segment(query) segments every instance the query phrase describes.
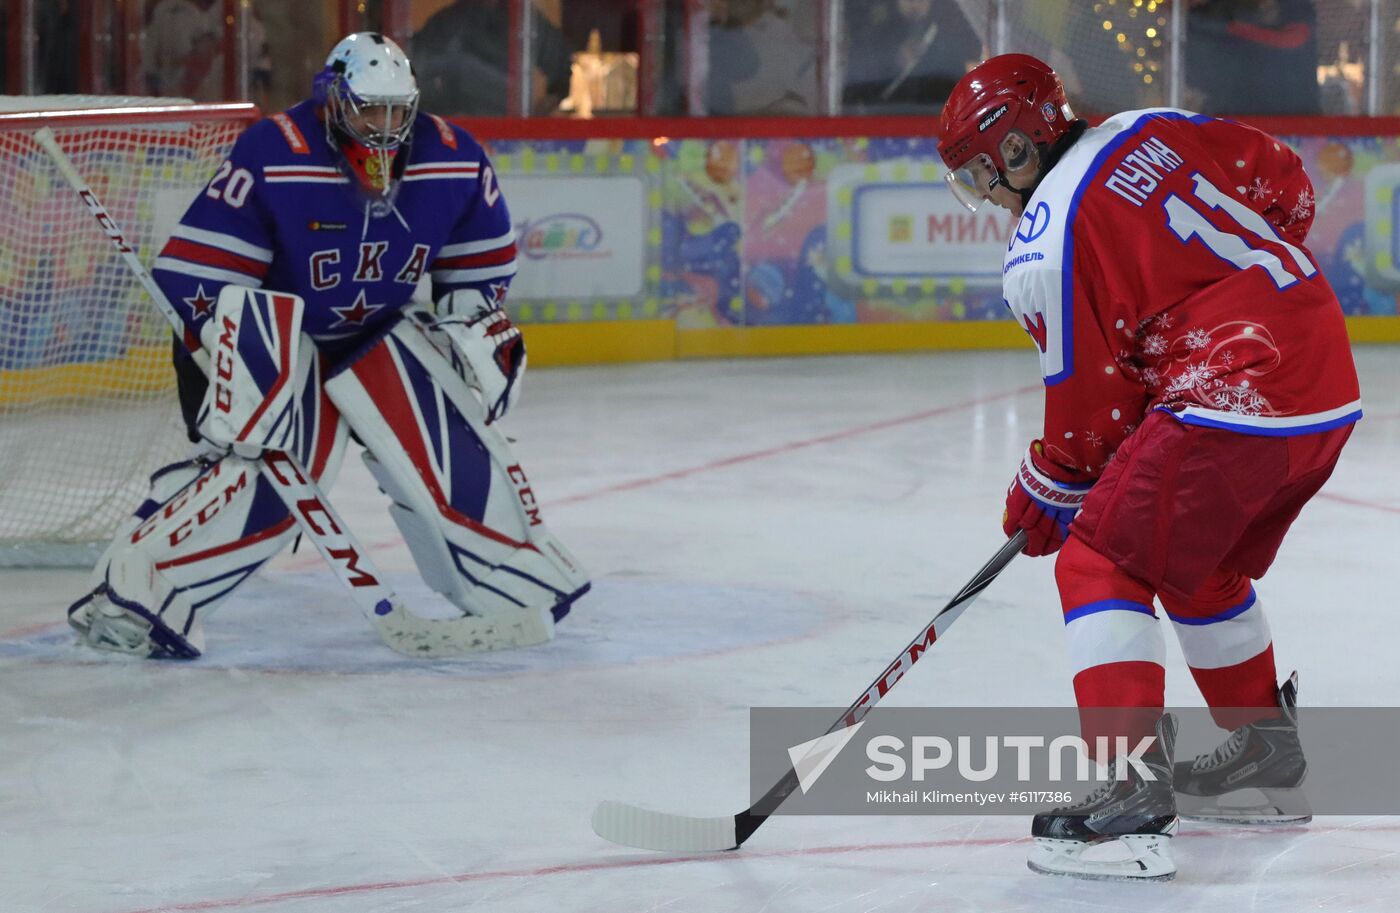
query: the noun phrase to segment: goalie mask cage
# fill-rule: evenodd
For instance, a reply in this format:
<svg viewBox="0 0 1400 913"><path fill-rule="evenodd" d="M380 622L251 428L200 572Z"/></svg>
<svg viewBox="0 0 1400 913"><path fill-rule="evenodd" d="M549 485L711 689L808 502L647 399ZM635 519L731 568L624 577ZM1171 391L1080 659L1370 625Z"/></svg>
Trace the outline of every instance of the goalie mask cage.
<svg viewBox="0 0 1400 913"><path fill-rule="evenodd" d="M143 499L151 472L189 452L176 396L169 327L73 189L33 138L34 131L47 126L148 268L194 197L206 185L242 130L258 116L250 104L195 105L145 99L84 99L77 110L69 97L4 99L0 106L52 109L0 113L0 312L0 566L73 566L93 563L122 522Z"/></svg>

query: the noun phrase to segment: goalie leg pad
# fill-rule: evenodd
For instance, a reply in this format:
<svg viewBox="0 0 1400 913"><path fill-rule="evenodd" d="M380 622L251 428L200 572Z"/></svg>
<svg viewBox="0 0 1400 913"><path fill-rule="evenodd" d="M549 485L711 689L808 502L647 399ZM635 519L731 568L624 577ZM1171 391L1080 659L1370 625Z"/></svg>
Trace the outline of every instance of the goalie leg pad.
<svg viewBox="0 0 1400 913"><path fill-rule="evenodd" d="M148 493L144 501L118 528L117 533L94 567L90 577L89 588L94 591L105 583L107 568L115 555L136 531L180 491L210 469L218 459L202 454L197 456L160 467L150 476Z"/></svg>
<svg viewBox="0 0 1400 913"><path fill-rule="evenodd" d="M151 496L113 542L95 571L91 591L69 609L69 621L90 646L153 656L188 656L200 652L194 643L166 645L166 631L185 640L203 618L295 536L295 523L270 483L262 477L260 464L231 454L209 463L195 461L154 477ZM337 472L348 432L325 394L318 366L309 361L303 368L295 425L295 451L315 478L327 485ZM150 633L148 646L139 635L143 629ZM183 480L184 484L171 494L169 487Z"/></svg>
<svg viewBox="0 0 1400 913"><path fill-rule="evenodd" d="M394 502L391 511L426 582L468 614L488 615L549 607L556 620L566 614L573 601L589 587L587 576L574 558L548 534L525 476L502 438L481 419L481 406L466 383L412 321L402 321L339 368L326 385L331 399L367 449L366 462L380 486Z"/></svg>

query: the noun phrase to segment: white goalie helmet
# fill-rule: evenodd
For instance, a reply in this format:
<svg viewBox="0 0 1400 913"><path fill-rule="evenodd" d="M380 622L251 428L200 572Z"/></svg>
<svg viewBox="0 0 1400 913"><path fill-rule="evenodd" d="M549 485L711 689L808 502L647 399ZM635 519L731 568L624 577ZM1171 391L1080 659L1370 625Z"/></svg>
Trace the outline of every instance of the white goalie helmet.
<svg viewBox="0 0 1400 913"><path fill-rule="evenodd" d="M315 96L325 106L327 130L343 143L348 141L361 147L368 155L352 163L368 185L383 192L388 189L394 153L410 139L418 106L419 92L410 61L402 49L392 40L376 32L360 32L342 39L330 52L324 70L316 77Z"/></svg>

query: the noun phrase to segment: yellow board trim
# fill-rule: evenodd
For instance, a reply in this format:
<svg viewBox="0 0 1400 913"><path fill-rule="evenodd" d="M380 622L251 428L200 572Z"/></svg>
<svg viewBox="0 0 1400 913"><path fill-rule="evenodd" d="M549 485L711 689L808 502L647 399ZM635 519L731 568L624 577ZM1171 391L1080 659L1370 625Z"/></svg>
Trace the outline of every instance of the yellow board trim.
<svg viewBox="0 0 1400 913"><path fill-rule="evenodd" d="M175 383L169 344L131 349L122 359L83 364L72 364L0 371L0 406L25 406L40 402L66 398L110 399L114 394L151 395L173 390Z"/></svg>
<svg viewBox="0 0 1400 913"><path fill-rule="evenodd" d="M908 351L1001 348L1023 348L1030 344L1025 332L1009 321L929 322L698 329L677 331L678 358L775 356L901 352Z"/></svg>
<svg viewBox="0 0 1400 913"><path fill-rule="evenodd" d="M1392 316L1347 316L1346 321L1349 338L1354 343L1393 343L1400 342L1400 317Z"/></svg>
<svg viewBox="0 0 1400 913"><path fill-rule="evenodd" d="M601 364L670 360L676 357L676 328L673 320L652 319L642 320L528 324L521 326L531 366Z"/></svg>
<svg viewBox="0 0 1400 913"><path fill-rule="evenodd" d="M1012 321L920 322L802 326L679 329L671 319L526 324L522 326L532 367L631 363L683 359L787 356L984 349L1025 349L1030 343L1024 332ZM168 345L135 348L122 359L98 363L0 371L0 407L18 407L61 398L110 398L113 394L152 395L171 390L174 381ZM1355 343L1400 343L1400 316L1355 316L1346 318L1349 337Z"/></svg>
<svg viewBox="0 0 1400 913"><path fill-rule="evenodd" d="M531 366L601 364L683 359L868 353L958 349L1023 348L1030 344L1024 332L1010 321L897 323L775 327L679 329L671 320L636 320L530 324L522 326Z"/></svg>
<svg viewBox="0 0 1400 913"><path fill-rule="evenodd" d="M1011 321L956 321L761 327L678 328L668 320L637 320L527 325L523 327L532 366L601 364L682 359L785 356L988 349L1023 349L1032 344L1023 330ZM1349 336L1354 343L1400 343L1400 316L1359 316L1346 318Z"/></svg>

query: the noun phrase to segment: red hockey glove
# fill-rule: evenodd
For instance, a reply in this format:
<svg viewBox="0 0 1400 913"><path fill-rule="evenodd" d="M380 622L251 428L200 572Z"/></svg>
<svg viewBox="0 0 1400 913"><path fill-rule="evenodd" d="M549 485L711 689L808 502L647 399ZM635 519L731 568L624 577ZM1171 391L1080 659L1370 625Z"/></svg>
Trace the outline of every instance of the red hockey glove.
<svg viewBox="0 0 1400 913"><path fill-rule="evenodd" d="M1031 445L1008 492L1002 527L1009 538L1020 528L1027 532L1027 542L1021 553L1032 557L1055 553L1064 542L1070 522L1080 508L1091 484L1067 482L1055 477L1064 473L1056 468L1043 456L1043 443L1037 439Z"/></svg>

